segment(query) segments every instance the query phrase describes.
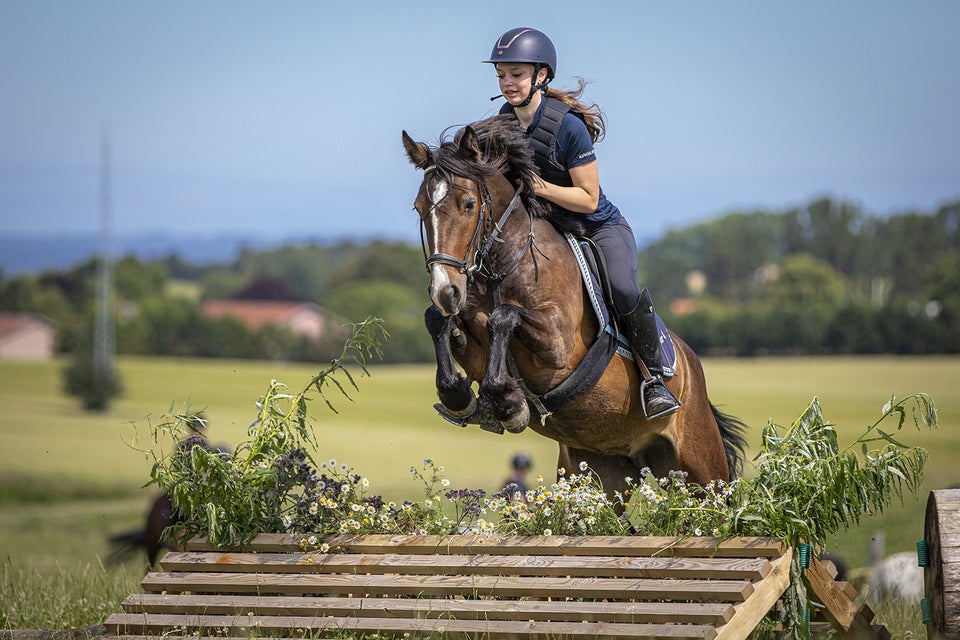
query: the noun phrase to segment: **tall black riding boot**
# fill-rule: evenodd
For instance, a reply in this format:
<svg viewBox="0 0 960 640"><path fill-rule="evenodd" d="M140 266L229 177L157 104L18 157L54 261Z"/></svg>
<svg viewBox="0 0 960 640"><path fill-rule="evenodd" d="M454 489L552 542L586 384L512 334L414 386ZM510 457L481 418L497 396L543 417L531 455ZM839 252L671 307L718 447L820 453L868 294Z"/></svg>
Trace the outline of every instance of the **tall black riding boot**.
<svg viewBox="0 0 960 640"><path fill-rule="evenodd" d="M649 421L672 414L680 408L680 402L664 384L662 376L663 371L659 353L660 345L659 333L655 317L652 300L648 291L644 287L634 309L628 314L621 317L622 333L628 341L643 378L641 385L641 397L644 413Z"/></svg>

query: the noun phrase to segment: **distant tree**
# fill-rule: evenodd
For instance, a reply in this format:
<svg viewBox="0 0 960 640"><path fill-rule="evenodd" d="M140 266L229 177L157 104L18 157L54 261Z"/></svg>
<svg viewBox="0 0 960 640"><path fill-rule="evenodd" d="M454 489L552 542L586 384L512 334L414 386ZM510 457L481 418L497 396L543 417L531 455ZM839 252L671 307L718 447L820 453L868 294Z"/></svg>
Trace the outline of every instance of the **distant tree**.
<svg viewBox="0 0 960 640"><path fill-rule="evenodd" d="M753 297L756 286L755 274L762 266L778 262L782 256L782 223L778 216L763 212L751 214L731 214L708 224L710 231L710 238L703 257L702 269L708 276L710 294L729 300L744 301Z"/></svg>
<svg viewBox="0 0 960 640"><path fill-rule="evenodd" d="M953 251L940 257L925 273L923 290L930 306L930 311L935 313L931 319L938 331L939 337L938 341L939 347L938 351L954 353L960 352L960 251Z"/></svg>
<svg viewBox="0 0 960 640"><path fill-rule="evenodd" d="M828 263L805 253L799 253L787 257L780 266L778 274L763 285L762 296L765 301L776 306L801 307L807 309L818 306L836 306L845 300L847 292L846 278Z"/></svg>
<svg viewBox="0 0 960 640"><path fill-rule="evenodd" d="M155 296L164 291L168 281L168 276L165 267L159 262L144 263L139 261L133 256L127 256L115 262L113 270L116 295L119 300L138 301Z"/></svg>
<svg viewBox="0 0 960 640"><path fill-rule="evenodd" d="M705 224L691 228L668 231L663 239L648 246L638 256L639 279L642 285L648 287L657 302L688 295L685 278L689 272L703 269L702 257L709 242L709 238Z"/></svg>
<svg viewBox="0 0 960 640"><path fill-rule="evenodd" d="M303 299L292 291L290 287L284 279L274 276L254 276L242 289L231 296L231 298L249 300L287 300L294 301Z"/></svg>
<svg viewBox="0 0 960 640"><path fill-rule="evenodd" d="M89 411L106 411L110 402L122 393L122 385L118 373L112 368L107 371L99 371L95 365L92 341L92 332L89 328L83 334L85 338L78 341L61 373L64 391L80 400L84 408Z"/></svg>
<svg viewBox="0 0 960 640"><path fill-rule="evenodd" d="M845 354L871 354L884 352L885 342L879 326L879 314L877 310L866 304L854 301L850 301L837 308L824 331L823 345L830 353Z"/></svg>
<svg viewBox="0 0 960 640"><path fill-rule="evenodd" d="M347 257L336 269L333 274L333 280L340 286L345 283L354 282L389 282L424 291L428 281L428 277L424 264L424 258L421 249L403 243L374 241Z"/></svg>
<svg viewBox="0 0 960 640"><path fill-rule="evenodd" d="M354 281L339 288L327 301L327 308L353 322L359 322L369 316L382 318L384 327L391 336L383 347L383 362L428 362L433 356L432 344L424 326L423 313L428 303L423 292L389 282L379 281L366 282Z"/></svg>
<svg viewBox="0 0 960 640"><path fill-rule="evenodd" d="M786 247L788 253L808 253L832 265L842 273L850 275L859 271L866 254L866 248L864 231L869 227L869 222L858 207L844 202L836 202L828 198L813 201L804 208L792 210L784 215Z"/></svg>
<svg viewBox="0 0 960 640"><path fill-rule="evenodd" d="M680 230L671 231L660 241L649 245L638 257L641 282L650 288L656 300L662 301L688 295L686 277L692 270L702 271L707 277L707 295L721 299L743 301L753 297L756 287L755 273L765 265L778 262L784 254L783 225L781 216L766 212L736 213Z"/></svg>

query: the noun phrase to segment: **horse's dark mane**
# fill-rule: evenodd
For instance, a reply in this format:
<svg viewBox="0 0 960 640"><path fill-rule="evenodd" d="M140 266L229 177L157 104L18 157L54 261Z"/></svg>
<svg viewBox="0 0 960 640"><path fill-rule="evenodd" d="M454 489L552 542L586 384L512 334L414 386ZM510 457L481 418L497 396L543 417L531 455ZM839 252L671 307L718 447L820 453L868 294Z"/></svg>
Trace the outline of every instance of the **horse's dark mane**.
<svg viewBox="0 0 960 640"><path fill-rule="evenodd" d="M534 197L533 179L538 174L533 152L515 116L511 115L499 115L467 125L477 134L484 159L479 163L462 155L459 148L459 143L467 128L460 128L452 140L443 141L433 154L438 172L449 181L454 175L477 182L481 182L497 174L504 174L511 182L520 184L523 203L529 212L536 217L549 217L550 209L538 198Z"/></svg>

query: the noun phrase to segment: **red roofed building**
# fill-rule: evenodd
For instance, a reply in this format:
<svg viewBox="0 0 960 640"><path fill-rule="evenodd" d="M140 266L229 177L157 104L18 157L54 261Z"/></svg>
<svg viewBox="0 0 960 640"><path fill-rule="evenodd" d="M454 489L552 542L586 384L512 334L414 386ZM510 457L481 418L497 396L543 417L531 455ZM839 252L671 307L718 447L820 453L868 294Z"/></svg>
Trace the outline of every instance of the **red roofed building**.
<svg viewBox="0 0 960 640"><path fill-rule="evenodd" d="M50 359L54 355L56 339L56 330L54 324L46 318L37 314L21 313L0 313L0 360L30 360L41 361Z"/></svg>
<svg viewBox="0 0 960 640"><path fill-rule="evenodd" d="M204 301L201 305L201 312L206 318L217 319L230 316L238 319L249 330L256 331L269 326L283 327L296 334L318 340L328 332L329 314L317 304L301 301L276 300L224 299Z"/></svg>

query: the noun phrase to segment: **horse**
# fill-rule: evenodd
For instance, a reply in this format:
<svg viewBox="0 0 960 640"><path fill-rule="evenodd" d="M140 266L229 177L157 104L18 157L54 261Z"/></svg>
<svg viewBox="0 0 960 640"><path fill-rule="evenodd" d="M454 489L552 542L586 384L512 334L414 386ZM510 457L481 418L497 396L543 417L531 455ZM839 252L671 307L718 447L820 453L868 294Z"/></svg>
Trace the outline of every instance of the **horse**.
<svg viewBox="0 0 960 640"><path fill-rule="evenodd" d="M169 495L161 492L152 502L145 521L144 527L110 536L109 541L112 550L106 561L107 566L115 566L121 563L141 549L145 551L149 568L154 566L161 550L175 548L164 537L165 530L178 521L178 514L174 508Z"/></svg>
<svg viewBox="0 0 960 640"><path fill-rule="evenodd" d="M558 469L569 475L586 462L609 495L629 489L628 478L639 479L647 469L661 478L673 470L688 472L688 481L704 486L712 480L732 480L741 470L746 425L719 410L709 401L702 365L693 350L670 331L676 354L675 375L666 382L682 407L668 417L646 420L641 404L641 377L633 360L621 353L599 361L590 354L606 333L596 315L588 312L590 303L563 223L544 202L532 195L536 168L529 145L514 116L504 115L476 122L435 146L415 141L403 130L402 141L408 160L424 174L413 206L419 217L431 302L423 318L433 341L437 364L436 381L440 414L462 426L477 421L486 429L519 433L528 428L559 443ZM593 373L584 377L577 372L592 367Z"/></svg>

